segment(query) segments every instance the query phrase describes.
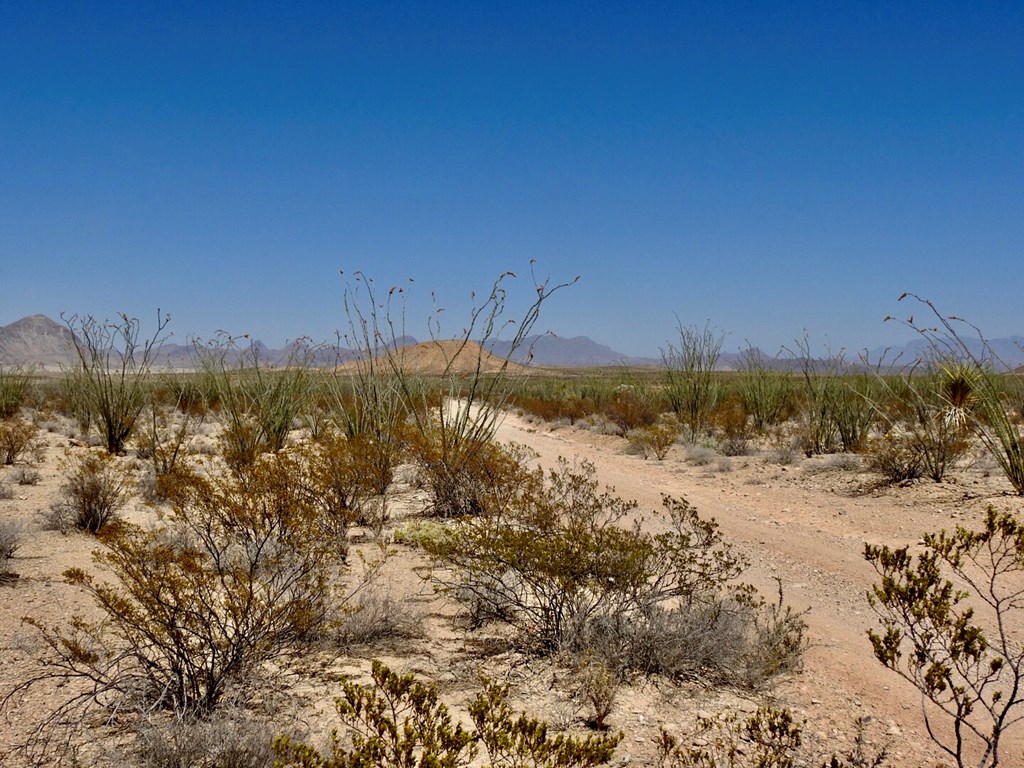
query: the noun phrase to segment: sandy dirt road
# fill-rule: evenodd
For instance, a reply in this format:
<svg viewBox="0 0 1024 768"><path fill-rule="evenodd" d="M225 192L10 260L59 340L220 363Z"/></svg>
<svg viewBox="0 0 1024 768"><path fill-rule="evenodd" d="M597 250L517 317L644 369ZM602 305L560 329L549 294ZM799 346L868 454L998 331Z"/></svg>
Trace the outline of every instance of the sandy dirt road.
<svg viewBox="0 0 1024 768"><path fill-rule="evenodd" d="M810 641L803 672L780 685L779 698L807 718L807 728L821 738L850 731L859 717L879 725L891 740L891 754L896 765L943 765L952 763L929 739L922 718L920 693L874 659L865 631L877 623L865 594L877 576L862 554L865 541L898 545L917 543L922 533L971 519L971 509L984 507L983 495L965 492L963 486L929 486L876 493L852 492L857 485L829 468L827 457L806 462L801 468L772 466L753 458L733 459L730 471L712 471L686 463L677 447L663 463L623 454L623 439L576 429L536 426L510 414L500 426L498 439L520 443L537 452L540 465L552 468L560 456L594 463L601 482L613 486L619 496L636 499L644 510L659 510L663 493L686 498L705 517L714 517L725 534L752 562L745 578L770 596L781 582L787 603L807 612ZM1024 737L1019 728L1005 745L1008 765L1024 765ZM1004 498L998 501L1012 509L1016 501ZM936 719L938 729L948 725Z"/></svg>

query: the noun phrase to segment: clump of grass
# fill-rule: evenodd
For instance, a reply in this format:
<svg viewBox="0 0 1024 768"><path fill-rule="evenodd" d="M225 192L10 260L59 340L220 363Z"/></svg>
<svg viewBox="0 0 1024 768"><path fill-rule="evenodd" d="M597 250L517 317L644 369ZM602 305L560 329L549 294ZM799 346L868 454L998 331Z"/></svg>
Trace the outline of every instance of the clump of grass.
<svg viewBox="0 0 1024 768"><path fill-rule="evenodd" d="M696 466L706 466L712 463L719 455L713 448L703 445L696 444L688 447L686 451L686 461Z"/></svg>
<svg viewBox="0 0 1024 768"><path fill-rule="evenodd" d="M41 475L39 471L30 467L19 467L10 475L10 479L14 481L17 485L30 486L37 485L41 480Z"/></svg>

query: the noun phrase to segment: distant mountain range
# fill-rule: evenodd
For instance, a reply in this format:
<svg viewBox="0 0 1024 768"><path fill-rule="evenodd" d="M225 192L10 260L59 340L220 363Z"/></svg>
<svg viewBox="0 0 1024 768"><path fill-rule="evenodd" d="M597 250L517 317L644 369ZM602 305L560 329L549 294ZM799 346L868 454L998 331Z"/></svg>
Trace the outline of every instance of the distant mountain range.
<svg viewBox="0 0 1024 768"><path fill-rule="evenodd" d="M528 337L513 353L510 341L491 341L487 346L491 354L512 359L515 363L543 367L653 366L662 364L660 357L640 357L625 355L586 336L564 337L549 334ZM34 365L51 368L72 364L76 358L72 334L68 327L44 315L33 315L0 327L0 365ZM336 345L322 345L308 349L295 344L274 350L257 340L242 344L243 349L256 349L259 359L270 365L280 365L296 359L303 359L316 366L331 366L356 359L361 352ZM898 347L879 348L869 351L868 358L872 364L903 366L928 356L931 349L923 338ZM196 367L194 348L190 345L166 343L160 349L155 362L156 367L187 369ZM1024 365L1024 336L988 340L989 348L1010 368ZM801 370L804 362L798 358L769 356L755 349L766 367L776 370ZM718 367L723 370L734 370L742 367L747 353L722 352ZM416 338L404 336L394 342L399 347L417 345ZM981 357L983 344L979 340L967 342L972 353ZM858 367L860 361L855 358L847 361L851 367ZM234 353L228 352L229 363Z"/></svg>
<svg viewBox="0 0 1024 768"><path fill-rule="evenodd" d="M0 365L36 365L53 368L72 364L76 358L72 334L68 327L43 315L32 315L0 328ZM511 358L513 362L546 367L570 367L624 365L635 366L656 364L659 359L627 356L584 336L565 338L552 335L528 337ZM258 340L250 342L243 340L240 349L255 350L260 360L270 365L279 365L295 359L307 359L314 366L329 366L357 359L359 351L331 344L308 348L292 345L274 350ZM155 360L155 366L181 369L193 368L197 365L193 346L167 342L161 346ZM511 342L498 340L488 345L489 352L500 357L510 357ZM397 347L413 346L419 343L414 337L404 336L394 341ZM230 361L234 354L230 352L226 355Z"/></svg>

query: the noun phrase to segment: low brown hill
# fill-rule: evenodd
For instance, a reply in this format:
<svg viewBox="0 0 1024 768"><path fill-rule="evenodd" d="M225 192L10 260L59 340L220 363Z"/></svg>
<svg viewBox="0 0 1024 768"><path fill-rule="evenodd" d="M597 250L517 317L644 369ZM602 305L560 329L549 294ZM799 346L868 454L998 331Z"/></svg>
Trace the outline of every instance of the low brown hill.
<svg viewBox="0 0 1024 768"><path fill-rule="evenodd" d="M496 373L506 366L507 373L522 374L528 371L525 366L509 362L498 356L486 351L477 342L465 342L454 340L442 340L423 342L399 348L395 354L397 361L404 372L422 375L441 375L447 372L459 375L470 375L479 369L483 373ZM357 366L356 361L343 365L342 369Z"/></svg>

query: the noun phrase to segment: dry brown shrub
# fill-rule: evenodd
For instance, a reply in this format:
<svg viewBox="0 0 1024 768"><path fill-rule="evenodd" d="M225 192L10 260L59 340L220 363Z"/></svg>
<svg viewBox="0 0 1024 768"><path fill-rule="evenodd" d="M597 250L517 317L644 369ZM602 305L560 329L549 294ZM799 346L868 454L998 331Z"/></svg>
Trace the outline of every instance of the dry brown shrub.
<svg viewBox="0 0 1024 768"><path fill-rule="evenodd" d="M39 447L37 439L38 429L32 422L22 418L0 419L0 463L11 465L20 460L26 454L34 451L38 453Z"/></svg>
<svg viewBox="0 0 1024 768"><path fill-rule="evenodd" d="M134 486L131 470L109 453L103 453L90 449L75 457L66 459L64 466L65 481L60 487L57 500L51 505L48 515L49 522L57 529L65 532L74 527L92 533L97 533L115 519L130 497Z"/></svg>

